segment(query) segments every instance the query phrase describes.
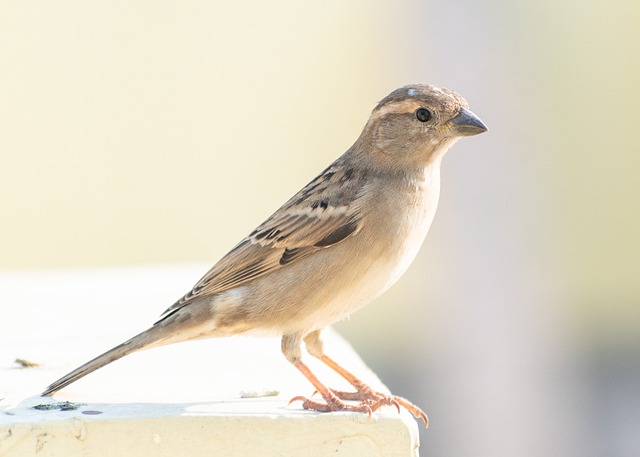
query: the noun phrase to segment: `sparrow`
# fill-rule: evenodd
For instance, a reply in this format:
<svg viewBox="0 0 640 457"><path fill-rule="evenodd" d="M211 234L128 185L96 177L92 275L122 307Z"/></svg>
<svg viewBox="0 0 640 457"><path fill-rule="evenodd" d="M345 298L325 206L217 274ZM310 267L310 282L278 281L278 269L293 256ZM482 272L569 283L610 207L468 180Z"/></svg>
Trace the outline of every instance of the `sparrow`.
<svg viewBox="0 0 640 457"><path fill-rule="evenodd" d="M297 396L290 401L301 401L304 409L321 412L352 411L370 414L385 405L405 408L428 425L426 413L405 398L376 391L324 353L321 333L324 328L348 316L379 296L400 278L418 253L434 217L440 193L440 165L445 152L461 137L479 134L488 129L469 108L466 101L454 91L425 84L413 84L396 89L377 104L359 137L349 149L240 242L202 277L189 292L168 308L150 328L79 367L48 386L42 395L50 395L101 367L133 352L188 340L254 333L281 336L281 349L286 359L308 379L323 401ZM316 377L302 359L302 343L310 355L322 361L350 383L356 391L346 392L329 388Z"/></svg>

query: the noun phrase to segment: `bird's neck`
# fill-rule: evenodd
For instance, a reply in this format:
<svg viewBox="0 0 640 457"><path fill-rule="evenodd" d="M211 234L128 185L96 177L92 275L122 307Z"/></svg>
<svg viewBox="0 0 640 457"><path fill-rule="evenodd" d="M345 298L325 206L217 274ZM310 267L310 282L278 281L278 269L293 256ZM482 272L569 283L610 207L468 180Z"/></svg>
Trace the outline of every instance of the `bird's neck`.
<svg viewBox="0 0 640 457"><path fill-rule="evenodd" d="M434 188L435 187L439 188L440 184L440 168L442 156L437 156L425 165L420 166L404 171L403 180L408 186L417 188L418 189Z"/></svg>

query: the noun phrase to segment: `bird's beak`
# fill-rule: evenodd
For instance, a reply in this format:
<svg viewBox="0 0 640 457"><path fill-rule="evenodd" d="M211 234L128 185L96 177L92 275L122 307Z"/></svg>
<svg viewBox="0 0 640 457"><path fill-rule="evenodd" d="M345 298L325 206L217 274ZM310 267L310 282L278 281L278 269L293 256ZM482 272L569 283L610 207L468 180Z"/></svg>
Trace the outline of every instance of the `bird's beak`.
<svg viewBox="0 0 640 457"><path fill-rule="evenodd" d="M449 121L453 130L461 136L473 136L484 132L488 130L484 123L471 111L465 108L460 108L459 113L454 118Z"/></svg>

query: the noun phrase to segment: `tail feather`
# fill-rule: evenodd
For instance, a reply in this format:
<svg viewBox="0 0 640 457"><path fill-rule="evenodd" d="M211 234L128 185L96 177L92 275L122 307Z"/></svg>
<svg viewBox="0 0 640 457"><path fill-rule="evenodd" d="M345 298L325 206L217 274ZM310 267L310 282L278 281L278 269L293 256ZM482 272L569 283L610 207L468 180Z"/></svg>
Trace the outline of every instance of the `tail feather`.
<svg viewBox="0 0 640 457"><path fill-rule="evenodd" d="M100 368L131 353L154 346L165 344L163 340L167 339L165 332L159 331L159 328L154 326L121 344L113 348L72 371L48 386L41 395L46 396L51 395L70 384Z"/></svg>

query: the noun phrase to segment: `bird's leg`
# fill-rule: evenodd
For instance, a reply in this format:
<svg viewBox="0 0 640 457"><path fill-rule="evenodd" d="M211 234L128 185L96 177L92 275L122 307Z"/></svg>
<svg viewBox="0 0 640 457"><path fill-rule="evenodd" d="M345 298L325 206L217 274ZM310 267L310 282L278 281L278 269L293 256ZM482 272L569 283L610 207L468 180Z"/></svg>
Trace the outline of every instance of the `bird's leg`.
<svg viewBox="0 0 640 457"><path fill-rule="evenodd" d="M322 412L343 411L364 412L371 415L373 409L366 403L362 403L358 405L350 405L345 403L323 384L319 380L301 360L300 346L301 336L297 335L284 335L282 339L282 350L285 356L311 383L315 388L318 393L322 396L326 403L319 403L302 396L298 396L291 399L290 403L297 401L302 401L304 409Z"/></svg>
<svg viewBox="0 0 640 457"><path fill-rule="evenodd" d="M320 331L314 331L306 336L304 340L309 353L320 360L336 372L351 384L356 390L356 392L345 392L331 389L332 393L341 400L359 401L363 404L368 404L373 412L384 405L392 405L399 409L399 406L402 406L414 415L417 419L421 419L428 428L428 417L421 409L406 399L398 396L386 394L376 391L362 381L357 377L323 353L323 343L320 335Z"/></svg>
<svg viewBox="0 0 640 457"><path fill-rule="evenodd" d="M356 388L356 392L344 392L333 390L332 392L339 398L343 400L371 401L380 405L392 405L397 407L402 406L415 416L417 419L421 419L428 428L428 417L421 409L406 399L398 396L385 394L374 390L369 386L327 356L323 354L320 358L324 363L338 373L352 385Z"/></svg>
<svg viewBox="0 0 640 457"><path fill-rule="evenodd" d="M302 361L298 360L294 364L314 386L316 390L324 399L326 403L319 403L302 396L297 396L291 399L289 403L297 401L303 401L302 405L304 409L322 412L345 411L363 412L370 415L374 411L367 402L363 402L358 405L352 405L345 403L331 390L322 384L318 379Z"/></svg>

